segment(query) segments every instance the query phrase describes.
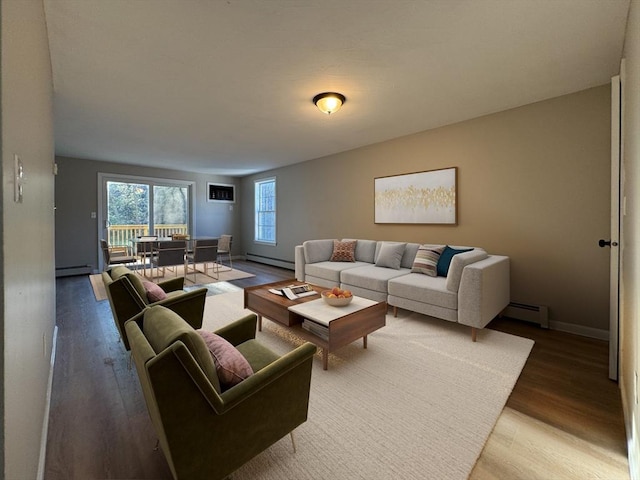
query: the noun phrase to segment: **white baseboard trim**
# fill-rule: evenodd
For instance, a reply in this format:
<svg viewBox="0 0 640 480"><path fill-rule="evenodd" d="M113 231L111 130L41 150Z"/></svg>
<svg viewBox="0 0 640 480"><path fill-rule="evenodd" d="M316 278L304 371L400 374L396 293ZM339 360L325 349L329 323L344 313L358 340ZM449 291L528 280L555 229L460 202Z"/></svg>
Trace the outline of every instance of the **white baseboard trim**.
<svg viewBox="0 0 640 480"><path fill-rule="evenodd" d="M247 253L246 256L246 260L247 260L274 266L291 270L295 270L295 264L292 262L258 255Z"/></svg>
<svg viewBox="0 0 640 480"><path fill-rule="evenodd" d="M37 475L37 480L43 480L45 467L49 420L51 402L53 378L56 352L57 342L58 326L56 325L53 332L49 375L45 403L45 409L42 429L40 450Z"/></svg>
<svg viewBox="0 0 640 480"><path fill-rule="evenodd" d="M607 330L588 327L569 323L554 321L553 320L549 322L549 326L551 329L597 339L607 341L609 341L609 331Z"/></svg>

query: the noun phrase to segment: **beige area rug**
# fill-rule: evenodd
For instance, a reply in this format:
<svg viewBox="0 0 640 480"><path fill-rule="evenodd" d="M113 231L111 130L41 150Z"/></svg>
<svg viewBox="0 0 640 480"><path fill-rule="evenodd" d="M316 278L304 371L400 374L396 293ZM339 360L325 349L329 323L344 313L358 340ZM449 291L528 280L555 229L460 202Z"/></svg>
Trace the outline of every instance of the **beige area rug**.
<svg viewBox="0 0 640 480"><path fill-rule="evenodd" d="M88 276L96 299L98 301L106 300L108 299L105 286L104 285L101 274L93 274Z"/></svg>
<svg viewBox="0 0 640 480"><path fill-rule="evenodd" d="M314 363L311 384L309 419L295 431L297 453L293 453L289 437L284 438L233 474L234 480L330 479L335 480L371 479L417 479L462 480L468 477L509 396L533 346L534 341L491 330L482 330L476 343L471 342L469 329L460 325L401 310L397 319L387 314L387 325L369 336L368 349L363 349L360 340L329 355L329 371L323 371L319 353ZM206 298L204 328L213 330L249 312L243 309L243 294L239 291ZM265 320L257 338L277 352L284 353L303 342L284 328Z"/></svg>
<svg viewBox="0 0 640 480"><path fill-rule="evenodd" d="M227 282L240 279L254 277L255 275L235 269L229 270L229 267L221 267L217 279L200 272L196 274L195 282L191 268L188 275L185 279L185 289L207 287L210 295L221 293L225 293L239 288L227 283ZM108 300L101 274L95 274L89 276L90 281L97 301ZM167 269L164 277L153 278L152 282L159 283L165 280L170 280L171 278L184 276L184 267L178 265L177 271ZM147 280L152 280L144 276L142 270L134 270ZM151 276L151 271L147 269L147 275ZM209 267L209 274L212 274L212 269ZM202 271L202 265L197 266Z"/></svg>

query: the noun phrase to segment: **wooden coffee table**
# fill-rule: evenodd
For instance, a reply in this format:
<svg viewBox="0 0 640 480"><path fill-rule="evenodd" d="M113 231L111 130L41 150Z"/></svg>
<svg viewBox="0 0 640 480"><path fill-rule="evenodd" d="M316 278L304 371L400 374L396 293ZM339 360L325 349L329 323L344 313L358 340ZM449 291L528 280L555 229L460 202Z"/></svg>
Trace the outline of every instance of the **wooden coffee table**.
<svg viewBox="0 0 640 480"><path fill-rule="evenodd" d="M386 322L387 302L376 302L356 296L347 307L333 307L325 304L319 294L292 300L270 292L269 289L279 289L287 286L302 284L295 280L288 280L244 288L244 307L256 313L258 317L258 330L262 331L262 317L266 318L290 329L297 335L322 349L323 369L328 370L328 354L360 338L363 338L363 347L367 349L367 335L384 326ZM319 335L302 327L304 321L326 327L326 334ZM313 289L319 293L329 289L312 285Z"/></svg>

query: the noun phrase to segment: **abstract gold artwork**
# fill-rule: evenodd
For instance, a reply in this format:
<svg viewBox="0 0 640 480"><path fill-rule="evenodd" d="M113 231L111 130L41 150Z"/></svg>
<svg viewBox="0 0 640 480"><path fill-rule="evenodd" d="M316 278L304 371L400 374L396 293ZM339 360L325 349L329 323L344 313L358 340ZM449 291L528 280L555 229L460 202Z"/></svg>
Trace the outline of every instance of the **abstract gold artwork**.
<svg viewBox="0 0 640 480"><path fill-rule="evenodd" d="M457 167L453 167L444 169L374 178L375 223L409 223L432 224L457 224L456 190L457 186Z"/></svg>

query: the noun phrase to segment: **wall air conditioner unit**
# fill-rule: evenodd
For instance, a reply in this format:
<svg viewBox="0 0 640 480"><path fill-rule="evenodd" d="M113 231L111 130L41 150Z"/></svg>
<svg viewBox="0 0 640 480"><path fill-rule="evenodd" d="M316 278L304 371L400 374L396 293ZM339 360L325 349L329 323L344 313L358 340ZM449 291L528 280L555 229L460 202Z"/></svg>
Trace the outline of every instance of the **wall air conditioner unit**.
<svg viewBox="0 0 640 480"><path fill-rule="evenodd" d="M235 185L230 184L226 184L210 183L210 181L207 185L207 201L210 202L231 203L235 203Z"/></svg>
<svg viewBox="0 0 640 480"><path fill-rule="evenodd" d="M504 310L502 313L503 316L515 319L539 324L543 328L549 328L549 322L548 307L541 305L533 305L511 302Z"/></svg>

